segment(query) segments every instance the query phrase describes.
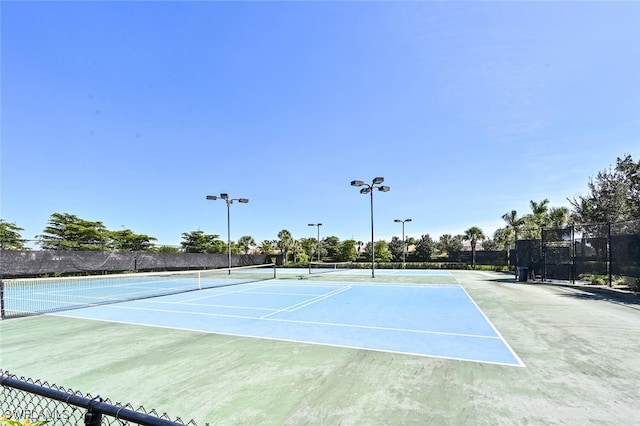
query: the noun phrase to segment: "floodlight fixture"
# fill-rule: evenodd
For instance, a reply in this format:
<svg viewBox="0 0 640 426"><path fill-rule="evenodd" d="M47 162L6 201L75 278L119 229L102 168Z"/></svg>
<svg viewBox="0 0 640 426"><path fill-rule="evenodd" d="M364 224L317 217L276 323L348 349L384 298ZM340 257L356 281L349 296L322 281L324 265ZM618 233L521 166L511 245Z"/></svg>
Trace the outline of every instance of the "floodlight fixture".
<svg viewBox="0 0 640 426"><path fill-rule="evenodd" d="M405 231L405 222L410 222L413 220L409 218L402 220L398 219L394 219L394 222L402 223L402 232L403 252L402 260L403 262L403 270L405 267L406 263L405 258L406 260L406 252L407 246L406 248Z"/></svg>
<svg viewBox="0 0 640 426"><path fill-rule="evenodd" d="M322 223L309 223L308 226L316 226L317 228L317 257L319 263L321 260L321 251L320 230L320 226L322 226ZM309 273L311 273L311 262L309 262Z"/></svg>
<svg viewBox="0 0 640 426"><path fill-rule="evenodd" d="M231 249L230 226L230 207L234 200L240 203L248 203L250 199L244 198L231 199L227 193L221 193L219 197L215 196L207 195L206 198L208 200L214 200L221 199L225 200L227 207L227 232L228 236L227 240L228 244L228 273L231 274L231 269L232 265L231 258Z"/></svg>
<svg viewBox="0 0 640 426"><path fill-rule="evenodd" d="M384 182L384 177L376 177L372 180L372 184L366 184L360 180L355 180L351 181L351 186L366 186L360 190L360 194L370 194L370 198L371 225L371 264L372 278L375 278L375 247L374 236L373 195L373 191L376 187L380 192L388 192L391 188L388 186L379 185Z"/></svg>

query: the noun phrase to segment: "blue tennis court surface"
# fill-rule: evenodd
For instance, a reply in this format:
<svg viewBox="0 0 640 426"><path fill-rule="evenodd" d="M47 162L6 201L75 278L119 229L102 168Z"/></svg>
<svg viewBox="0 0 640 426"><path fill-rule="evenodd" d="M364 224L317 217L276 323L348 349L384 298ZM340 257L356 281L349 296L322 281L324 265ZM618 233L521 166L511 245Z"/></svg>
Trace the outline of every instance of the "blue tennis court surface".
<svg viewBox="0 0 640 426"><path fill-rule="evenodd" d="M396 275L401 276L422 276L426 277L451 276L450 272L446 270L432 270L410 269L375 269L374 272L376 276L392 276ZM344 275L369 276L371 275L371 269L342 269L320 268L311 270L311 275L316 274L332 273ZM303 275L309 273L309 269L305 268L283 268L278 270L278 275Z"/></svg>
<svg viewBox="0 0 640 426"><path fill-rule="evenodd" d="M391 276L395 275L410 276L451 276L451 272L444 270L445 271L437 270L420 270L398 269L376 269L374 272L376 276ZM371 275L371 270L367 269L352 269L350 270L346 270L347 273L351 275ZM339 273L344 273L342 269Z"/></svg>
<svg viewBox="0 0 640 426"><path fill-rule="evenodd" d="M299 281L277 280L266 281L198 291L72 310L56 314L62 316L241 336L316 344L516 366L525 366L463 288L456 284L434 285Z"/></svg>

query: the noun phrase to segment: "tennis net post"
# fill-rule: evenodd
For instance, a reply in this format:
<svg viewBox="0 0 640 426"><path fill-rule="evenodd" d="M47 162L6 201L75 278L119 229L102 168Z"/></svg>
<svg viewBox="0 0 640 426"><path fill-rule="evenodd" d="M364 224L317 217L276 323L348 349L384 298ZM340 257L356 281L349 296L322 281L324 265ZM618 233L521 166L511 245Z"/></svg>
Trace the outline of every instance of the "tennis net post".
<svg viewBox="0 0 640 426"><path fill-rule="evenodd" d="M0 279L0 320L6 319L5 318L5 309L4 290L4 282L1 276Z"/></svg>

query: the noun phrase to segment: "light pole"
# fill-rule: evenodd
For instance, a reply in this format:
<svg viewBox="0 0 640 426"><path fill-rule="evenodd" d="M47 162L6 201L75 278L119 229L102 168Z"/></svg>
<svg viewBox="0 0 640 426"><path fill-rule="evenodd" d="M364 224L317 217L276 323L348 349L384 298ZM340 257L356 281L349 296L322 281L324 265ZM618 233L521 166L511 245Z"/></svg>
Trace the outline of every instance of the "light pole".
<svg viewBox="0 0 640 426"><path fill-rule="evenodd" d="M232 268L231 259L231 249L230 226L230 207L234 200L240 203L247 203L250 201L245 198L240 198L232 199L225 193L221 193L219 197L217 196L206 196L206 200L214 200L221 199L226 201L227 209L227 231L228 236L227 240L228 244L228 274L231 274L231 266Z"/></svg>
<svg viewBox="0 0 640 426"><path fill-rule="evenodd" d="M404 226L405 228L405 222L410 222L413 220L409 218L410 219L399 220L401 219L394 219L394 222L402 223L402 231L403 251L403 258L402 256L403 262L403 270L405 267L405 260L406 246L405 235L405 231Z"/></svg>
<svg viewBox="0 0 640 426"><path fill-rule="evenodd" d="M307 225L310 226L316 226L317 228L317 243L318 245L317 250L317 254L318 262L319 264L321 260L321 256L320 252L321 248L320 237L320 226L322 226L322 223L312 224L311 223Z"/></svg>
<svg viewBox="0 0 640 426"><path fill-rule="evenodd" d="M387 186L379 185L384 182L384 177L375 177L373 180L371 185L367 184L362 181L356 180L351 181L351 186L366 186L360 190L360 194L370 194L370 203L371 225L371 251L372 273L372 278L375 278L375 256L374 233L373 199L373 191L376 187L380 192L388 192L391 188Z"/></svg>

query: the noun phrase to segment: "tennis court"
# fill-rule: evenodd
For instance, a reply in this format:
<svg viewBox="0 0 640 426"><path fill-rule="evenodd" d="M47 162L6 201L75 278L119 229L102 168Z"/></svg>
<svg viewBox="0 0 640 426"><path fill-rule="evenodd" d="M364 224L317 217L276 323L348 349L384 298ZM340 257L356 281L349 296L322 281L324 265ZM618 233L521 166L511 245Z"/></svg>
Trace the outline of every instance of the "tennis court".
<svg viewBox="0 0 640 426"><path fill-rule="evenodd" d="M56 314L68 317L222 334L361 349L521 366L521 361L460 285L401 285L382 282L368 285L345 282L293 282L286 280L271 280L265 282L244 284L160 297L72 310Z"/></svg>
<svg viewBox="0 0 640 426"><path fill-rule="evenodd" d="M60 316L238 336L334 346L519 366L524 365L521 361L462 287L456 284L437 284L438 277L451 276L447 271L414 270L383 270L380 279L374 283L358 283L337 280L340 275L361 275L371 273L366 270L319 270L326 277L335 276L337 281L312 281L318 274L311 274L307 280L275 279L276 274L272 267L244 267L224 270L71 278L52 280L22 280L7 286L5 310L18 312L20 307L27 312L54 312ZM384 275L398 275L436 278L436 284L389 283L384 281ZM280 273L285 277L302 277L311 270L283 268Z"/></svg>
<svg viewBox="0 0 640 426"><path fill-rule="evenodd" d="M616 302L575 288L515 283L512 274L466 271L422 271L376 270L375 280L367 270L310 274L304 269L278 270L278 278L117 302L101 303L39 315L0 321L0 366L7 371L164 412L204 424L448 424L634 424L628 420L640 418L636 392L640 371L635 357L640 340L640 313L638 302Z"/></svg>

